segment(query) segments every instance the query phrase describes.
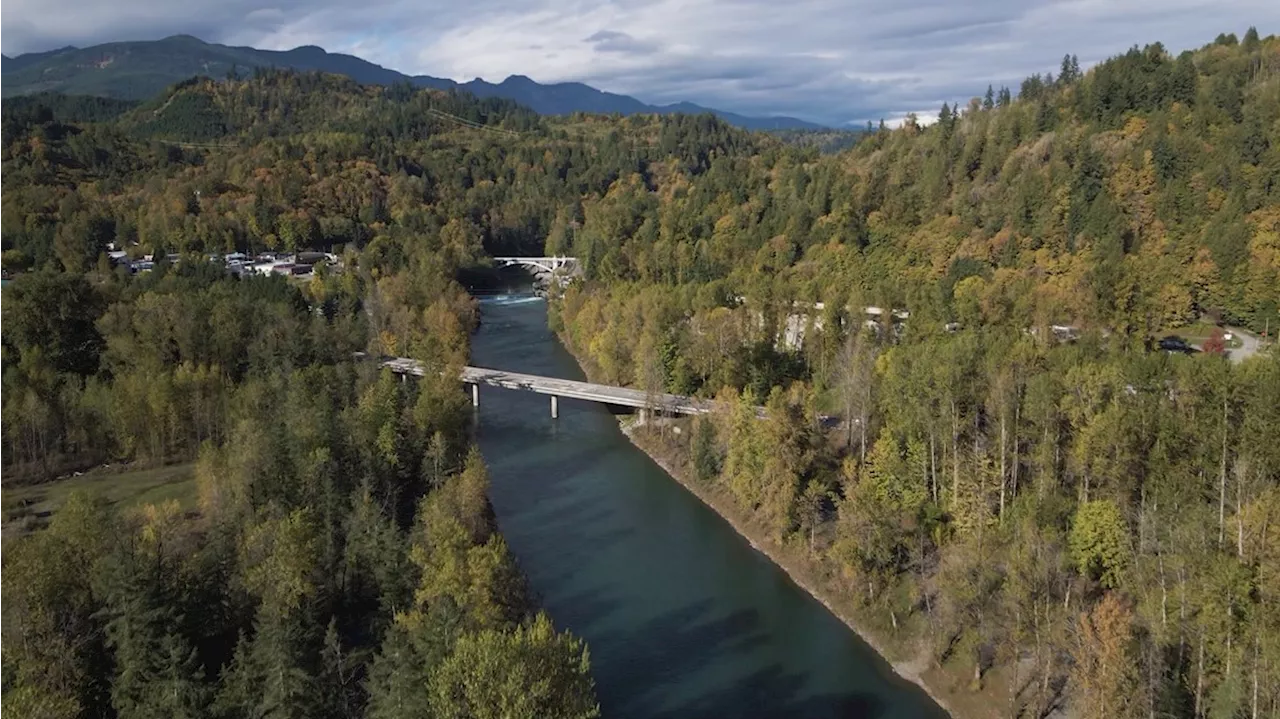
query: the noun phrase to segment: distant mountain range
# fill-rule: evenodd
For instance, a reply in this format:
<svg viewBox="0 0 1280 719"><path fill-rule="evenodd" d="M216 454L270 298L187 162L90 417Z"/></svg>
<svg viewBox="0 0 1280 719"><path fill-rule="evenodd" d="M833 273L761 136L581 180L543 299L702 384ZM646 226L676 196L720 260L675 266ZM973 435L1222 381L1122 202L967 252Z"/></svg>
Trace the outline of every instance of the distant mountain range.
<svg viewBox="0 0 1280 719"><path fill-rule="evenodd" d="M496 84L477 79L463 83L423 75L409 76L350 55L332 53L311 45L284 51L274 51L207 43L193 36L179 35L156 41L106 43L87 48L69 47L14 57L0 56L3 97L44 92L91 95L138 100L152 97L170 85L199 74L221 79L233 71L241 73L260 66L344 74L363 84L387 85L406 82L421 87L463 90L484 98L493 96L515 100L541 114L562 115L578 112L606 114L667 113L713 113L730 123L753 130L816 129L823 126L791 117L750 117L708 108L687 102L660 106L649 105L631 97L602 91L581 83L541 84L517 74Z"/></svg>

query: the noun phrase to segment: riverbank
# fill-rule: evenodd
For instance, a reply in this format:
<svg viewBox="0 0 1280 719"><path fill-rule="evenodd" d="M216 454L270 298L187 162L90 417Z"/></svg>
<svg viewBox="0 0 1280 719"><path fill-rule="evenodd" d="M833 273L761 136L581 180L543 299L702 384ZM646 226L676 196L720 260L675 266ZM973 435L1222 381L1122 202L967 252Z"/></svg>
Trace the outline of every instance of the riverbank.
<svg viewBox="0 0 1280 719"><path fill-rule="evenodd" d="M807 556L803 548L775 540L767 529L718 487L696 480L688 453L684 447L639 424L634 418L620 418L620 429L632 445L646 454L672 478L723 519L757 551L786 573L794 584L815 599L876 652L898 676L920 688L937 704L956 719L990 719L1009 715L1009 683L1000 667L986 671L980 690L972 689L972 666L938 666L921 645L918 634L904 629L901 636L894 637L895 629L873 627L874 623L859 613L826 564ZM595 370L582 361L561 336L560 340L589 379ZM670 433L674 437L688 436L687 430L680 430L680 434Z"/></svg>
<svg viewBox="0 0 1280 719"><path fill-rule="evenodd" d="M831 589L822 587L817 579L822 572L815 562L798 555L793 548L772 540L764 529L722 492L696 480L686 458L675 459L667 453L648 428L623 418L620 422L620 429L630 442L657 463L667 474L720 516L755 549L784 571L793 582L825 607L887 662L896 674L921 688L940 706L954 717L987 716L959 712L954 697L947 696L935 680L930 682L931 663L927 655L901 647L890 648L883 638L873 635L862 622L858 622L847 610L840 607L843 603ZM915 654L907 658L893 659L905 654Z"/></svg>
<svg viewBox="0 0 1280 719"><path fill-rule="evenodd" d="M475 435L489 468L491 500L504 537L549 617L591 645L591 668L604 714L615 719L650 719L711 717L837 719L944 719L948 715L916 685L898 678L884 660L701 500L679 484L620 432L616 414L576 400L561 401L559 419L548 418L547 397L526 392L482 389ZM526 295L483 300L485 320L472 341L472 365L583 381L581 366L557 339L547 305Z"/></svg>

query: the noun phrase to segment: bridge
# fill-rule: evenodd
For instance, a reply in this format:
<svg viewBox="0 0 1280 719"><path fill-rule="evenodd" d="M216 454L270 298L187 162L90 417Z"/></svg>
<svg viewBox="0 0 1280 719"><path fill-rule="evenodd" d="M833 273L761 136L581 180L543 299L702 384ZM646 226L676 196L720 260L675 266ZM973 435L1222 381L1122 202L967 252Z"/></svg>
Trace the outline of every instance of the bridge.
<svg viewBox="0 0 1280 719"><path fill-rule="evenodd" d="M643 417L650 411L657 410L670 414L693 415L708 414L716 408L713 402L674 394L647 392L642 390L477 367L467 366L462 369L461 380L470 386L473 406L479 406L479 386L484 385L536 393L550 396L551 417L558 418L558 398L565 397L607 405L638 409ZM426 369L416 360L401 357L383 360L381 366L403 376L424 376Z"/></svg>
<svg viewBox="0 0 1280 719"><path fill-rule="evenodd" d="M521 266L535 271L554 274L563 269L574 270L578 267L577 258L556 256L550 257L524 257L507 256L503 257L492 257L494 263L500 267Z"/></svg>

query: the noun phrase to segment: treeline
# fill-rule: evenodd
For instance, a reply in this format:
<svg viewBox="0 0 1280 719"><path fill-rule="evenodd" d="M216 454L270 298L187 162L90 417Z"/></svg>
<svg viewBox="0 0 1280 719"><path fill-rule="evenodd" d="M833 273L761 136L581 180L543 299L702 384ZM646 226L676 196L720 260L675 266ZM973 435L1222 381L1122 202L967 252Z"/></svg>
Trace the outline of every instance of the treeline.
<svg viewBox="0 0 1280 719"><path fill-rule="evenodd" d="M359 310L358 283L321 275L301 292L279 278L253 277L237 282L216 265L195 264L162 268L130 282L108 273L104 278L46 271L22 274L4 293L6 389L14 392L4 406L7 469L13 474L47 474L64 465L79 466L112 458L133 458L155 462L194 457L204 441L219 443L227 437L235 389L252 378L304 366L348 361L353 352L364 349L368 322Z"/></svg>
<svg viewBox="0 0 1280 719"><path fill-rule="evenodd" d="M494 527L484 466L469 440L470 406L449 374L464 360L472 306L451 279L426 256L377 282L375 307L339 288L356 270L329 285L321 277L303 291L276 277L236 281L216 268L189 264L101 290L83 276L40 272L22 275L5 292L5 454L38 463L74 453L156 460L197 454L198 507L182 508L175 502L115 513L83 494L55 510L50 526L5 542L4 703L17 715L51 717L122 715L206 717L285 716L381 717L480 716L515 708L521 716L592 716L596 711L585 646L536 614L518 568ZM408 384L351 358L354 349L401 350L442 369L441 377Z"/></svg>
<svg viewBox="0 0 1280 719"><path fill-rule="evenodd" d="M4 599L3 703L17 717L588 717L598 715L586 646L540 615L493 521L484 466L470 440L471 411L455 377L476 320L474 304L453 278L483 252L479 218L487 204L455 189L467 210L420 235L427 218L450 216L420 194L396 195L394 178L361 156L362 149L317 131L251 147L178 148L137 139L123 120L78 125L38 111L32 121L5 124L3 236L6 268L19 271L3 291L3 452L5 485L108 462L195 462L196 501L115 510L89 495L70 496L45 522L7 505ZM283 194L305 188L342 228L343 262L298 284L279 276L236 279L202 253L312 242L310 218ZM408 383L352 357L356 353L412 355L437 371ZM491 150L470 131L412 151L427 164ZM103 252L109 242L133 253L158 252L156 269L135 276L110 264ZM318 165L335 173L322 189L309 171ZM274 171L294 178L282 190ZM312 101L332 100L316 89Z"/></svg>
<svg viewBox="0 0 1280 719"><path fill-rule="evenodd" d="M1120 56L1080 76L1068 57L1064 76L1028 80L1018 101L977 99L926 128L910 120L902 130L869 132L849 153L817 160L767 147L754 154L723 154L702 173L672 172L667 164L649 164L646 173L624 177L563 224L577 223L568 249L587 260L588 276L609 283L632 280L670 285L728 280L737 293L755 300L843 301L852 298L870 305L910 308L914 319L940 324L960 319L954 289L965 279L986 320L1022 325L1071 324L1104 328L1136 338L1213 313L1259 332L1280 322L1280 286L1277 219L1280 133L1274 120L1280 113L1280 43L1251 34L1240 44L1220 43L1173 59L1158 44Z"/></svg>
<svg viewBox="0 0 1280 719"><path fill-rule="evenodd" d="M554 307L553 321L575 353L602 379L652 389L720 397L730 409L663 440L682 453L696 474L819 570L879 631L983 688L995 678L1001 714L1041 716L1059 706L1078 716L1268 716L1280 711L1280 480L1280 358L1273 352L1234 364L1213 351L1187 357L1151 350L1153 335L1207 316L1260 329L1280 327L1280 39L1249 33L1173 58L1157 44L1116 57L1083 74L1069 55L1058 77L1029 77L1018 96L995 90L957 110L946 106L937 124L871 132L849 151L827 161L771 151L721 157L703 172L636 175L585 201L565 244L587 264L588 282L569 288ZM905 323L863 314L865 305L909 310ZM844 419L836 436L821 428L820 412ZM1072 340L1056 337L1051 325L1073 325Z"/></svg>
<svg viewBox="0 0 1280 719"><path fill-rule="evenodd" d="M406 85L383 87L363 87L345 76L256 68L248 79L224 82L198 77L179 83L167 92L144 104L120 122L138 137L190 142L225 137L252 145L265 139L323 130L419 140L445 134L462 122L513 132L533 130L542 124L535 113L513 102L497 98L480 99L462 92L422 90Z"/></svg>
<svg viewBox="0 0 1280 719"><path fill-rule="evenodd" d="M218 252L354 246L399 256L405 242L448 246L463 260L485 248L494 254L539 254L557 216L570 217L580 198L602 193L619 178L643 170L651 157L674 155L683 166L702 169L715 157L752 150L750 137L710 118L641 117L544 127L545 121L510 103L408 88L365 88L335 76L265 73L257 79L225 82L193 81L113 122L76 126L51 113L39 113L37 123L5 102L3 152L6 173L2 228L5 268L11 272L49 265L80 271L94 264L109 243L134 252ZM174 107L214 108L231 134L209 144L206 117L169 120L167 113ZM138 140L135 129L157 122L185 130L164 134L163 140ZM476 123L502 132L470 129Z"/></svg>
<svg viewBox="0 0 1280 719"><path fill-rule="evenodd" d="M768 134L787 144L805 148L812 148L821 154L834 154L851 148L865 132L860 130L811 129L768 130ZM869 123L865 133L875 132Z"/></svg>
<svg viewBox="0 0 1280 719"><path fill-rule="evenodd" d="M68 518L21 541L64 548L71 577L31 558L64 549L12 550L44 578L6 584L6 620L5 691L96 713L137 677L200 675L197 705L238 716L237 686L272 687L271 713L340 705L311 689L350 686L356 711L438 712L445 694L526 686L525 680L468 673L529 666L482 653L507 650L556 675L565 714L589 713L580 647L527 616L499 539L475 513L479 468L467 465L456 388L400 386L349 365L349 351L416 356L441 369L461 363L474 310L452 278L495 254L574 254L588 276L555 305L553 318L576 353L611 381L772 404L771 421L747 421L745 409L698 427L688 448L702 474L823 565L881 621L923 638L937 660L1019 672L1014 706L1048 708L1060 688L1080 713L1261 714L1277 709L1275 358L1230 365L1218 358L1148 355L1149 337L1208 315L1259 329L1276 326L1280 292L1280 40L1251 33L1175 58L1152 45L1082 73L1071 57L1058 77L1038 77L943 113L935 125L869 132L850 150L830 157L730 128L712 117L540 118L509 104L406 88L367 88L327 75L267 72L222 84L196 79L113 119L79 123L50 112L3 112L3 266L19 276L5 290L3 453L6 478L106 460L200 458L201 517L162 531L162 517L97 522L101 537ZM204 253L323 247L343 256L343 269L295 286L280 278L232 281ZM136 278L108 262L108 246L183 259ZM150 572L145 601L95 578L132 562ZM876 333L865 329L864 305L910 310L900 335L884 313ZM366 492L393 533L352 528ZM815 430L819 410L855 420L834 444ZM370 553L405 567L348 585ZM156 605L165 617L107 630L112 617ZM335 653L354 684L320 680ZM1056 345L1050 325L1078 328L1079 342ZM346 550L373 535L395 551ZM170 671L145 663L196 652ZM113 642L138 625L151 639Z"/></svg>
<svg viewBox="0 0 1280 719"><path fill-rule="evenodd" d="M356 267L298 289L281 278L236 280L212 265L187 264L128 280L46 272L24 274L5 290L5 462L44 465L59 457L163 459L198 456L198 508L150 505L117 514L79 494L55 511L49 527L12 540L5 555L4 702L21 716L479 716L517 706L522 716L592 716L596 710L586 651L578 640L556 633L531 603L522 578L493 523L484 466L469 441L470 409L451 374L464 361L473 308L444 266L428 253L375 281ZM356 350L403 351L442 370L437 378L408 384L351 358Z"/></svg>
<svg viewBox="0 0 1280 719"><path fill-rule="evenodd" d="M137 101L95 96L67 95L56 93L38 93L31 95L23 95L7 98L4 102L4 118L18 125L5 125L3 134L9 137L11 132L20 132L21 126L46 123L56 116L64 122L80 124L111 121L137 106Z"/></svg>
<svg viewBox="0 0 1280 719"><path fill-rule="evenodd" d="M699 169L722 155L751 151L751 138L710 118L627 118L617 128L593 120L526 135L495 134L417 112L438 100L439 93L398 88L362 88L343 78L262 71L252 80L215 83L197 78L115 122L72 124L44 111L5 107L3 255L5 270L21 274L7 293L5 320L6 468L47 473L57 467L120 457L160 461L193 456L203 441L225 439L228 391L253 372L337 360L373 337L379 349L393 355L436 350L412 346L419 326L453 327L463 301L438 289L459 268L481 264L486 254L540 252L549 227L571 215L579 197L596 194L646 162L647 153L667 153L672 162ZM318 273L298 294L276 278L231 282L203 257L207 253L308 249L343 251L349 273ZM136 138L129 124L186 97L227 110L240 139L230 145L181 147ZM502 110L511 122L530 113L505 103L450 94L450 117L486 121ZM106 259L110 245L130 255L181 256L178 263L135 278ZM370 327L361 306L394 318L394 326ZM426 286L398 277L407 266L432 279ZM439 131L422 135L405 119L412 115ZM425 316L405 312L404 305L430 308ZM383 114L389 103L406 107L402 114ZM450 353L465 355L465 342L452 342ZM242 146L253 136L285 134ZM276 126L276 115L301 124Z"/></svg>
<svg viewBox="0 0 1280 719"><path fill-rule="evenodd" d="M989 669L1001 668L1002 705L1012 714L1038 715L1064 703L1084 716L1261 716L1280 709L1279 551L1273 528L1280 515L1276 427L1280 425L1280 361L1273 357L1232 366L1226 359L1117 353L1094 341L1047 349L1011 333L963 331L952 336L883 346L870 334L853 334L840 349L830 392L853 421L834 439L819 429L817 391L801 384L769 395L721 393L732 412L697 424L684 450L703 481L719 487L777 538L820 563L833 587L861 607L872 623L941 664L973 672L972 689L983 688ZM758 404L767 404L769 420L755 419Z"/></svg>

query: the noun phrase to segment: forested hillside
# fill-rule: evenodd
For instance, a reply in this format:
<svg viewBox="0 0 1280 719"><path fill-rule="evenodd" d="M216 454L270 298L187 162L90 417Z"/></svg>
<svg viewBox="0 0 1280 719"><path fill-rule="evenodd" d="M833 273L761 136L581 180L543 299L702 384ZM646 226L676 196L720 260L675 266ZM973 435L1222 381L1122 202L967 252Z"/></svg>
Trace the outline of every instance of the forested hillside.
<svg viewBox="0 0 1280 719"><path fill-rule="evenodd" d="M109 241L144 252L163 247L172 252L251 250L354 245L375 254L397 253L408 240L453 243L455 253L475 254L481 240L492 253L539 253L559 208L607 190L611 183L642 168L647 157L674 154L691 166L703 166L720 147L752 147L747 136L705 116L552 122L503 100L473 100L466 95L397 87L361 87L342 77L263 72L255 79L232 84L195 79L107 123L69 125L42 103L6 102L3 127L6 182L2 220L6 270L17 271L50 263L80 269L94 262ZM84 103L63 100L68 109ZM458 131L462 139L443 139Z"/></svg>
<svg viewBox="0 0 1280 719"><path fill-rule="evenodd" d="M3 703L15 717L300 717L588 717L597 714L586 646L539 615L488 505L486 469L470 442L471 408L456 382L445 378L464 362L476 307L453 278L483 252L482 240L529 244L525 217L492 220L506 167L493 139L535 116L504 104L416 92L364 90L336 78L269 74L235 85L192 84L110 122L75 124L116 116L119 107L75 100L4 104L4 262L17 276L3 289L3 448L5 488L105 462L147 465L195 460L196 499L115 510L91 495L73 495L46 521L5 503ZM299 284L279 276L234 278L204 252L347 245L344 261ZM441 370L441 379L406 384L352 357L356 351L413 355ZM108 242L139 253L181 254L138 276L107 263ZM428 104L466 121L420 116Z"/></svg>
<svg viewBox="0 0 1280 719"><path fill-rule="evenodd" d="M821 158L772 151L727 153L699 168L654 162L554 224L548 248L584 258L589 280L566 291L554 318L571 348L600 380L720 396L731 408L681 434L654 430L641 441L686 462L701 485L752 518L770 541L813 565L824 587L849 603L877 637L965 678L962 691L998 691L991 714L1036 716L1065 705L1073 716L1269 716L1280 712L1280 363L1275 353L1231 363L1212 347L1193 356L1153 351L1151 338L1205 318L1274 332L1280 322L1280 41L1251 31L1175 57L1156 44L1117 56L1085 73L1067 56L1057 77L1032 76L1014 90L995 88L967 104L943 106L937 124L874 132L845 154ZM864 305L906 310L910 317L892 326L886 312L865 326ZM819 428L819 411L845 418L834 437ZM800 349L784 340L784 327L805 335ZM755 420L756 404L768 404L768 420Z"/></svg>
<svg viewBox="0 0 1280 719"><path fill-rule="evenodd" d="M582 644L537 620L483 498L484 469L468 448L465 399L450 381L400 384L350 360L352 351L413 356L445 371L463 362L476 310L455 279L493 254L576 254L587 271L551 308L567 344L600 380L720 397L733 409L666 438L702 478L823 574L891 643L972 678L972 690L1009 689L992 706L1029 715L1065 704L1078 716L1263 716L1280 711L1280 357L1175 356L1149 350L1151 337L1207 316L1259 330L1280 325L1280 39L1247 33L1177 57L1147 46L1083 73L1069 57L1057 77L1037 77L944 112L938 124L876 131L834 156L734 129L708 116L543 118L510 103L405 87L363 87L337 76L268 72L231 83L194 79L134 108L63 99L3 105L3 264L16 278L4 291L4 480L38 478L103 462L199 460L200 504L187 515L170 505L114 516L81 497L6 551L4 701L22 715L484 716L483 701L511 701L515 716L586 716L594 707ZM331 249L343 263L299 284L278 277L235 280L203 258L207 252ZM106 260L109 243L132 254L182 257L136 277ZM863 305L908 310L906 323L866 328ZM846 420L834 437L819 428L819 411ZM798 350L780 337L798 321L806 335ZM1058 341L1050 325L1073 325L1078 341Z"/></svg>

